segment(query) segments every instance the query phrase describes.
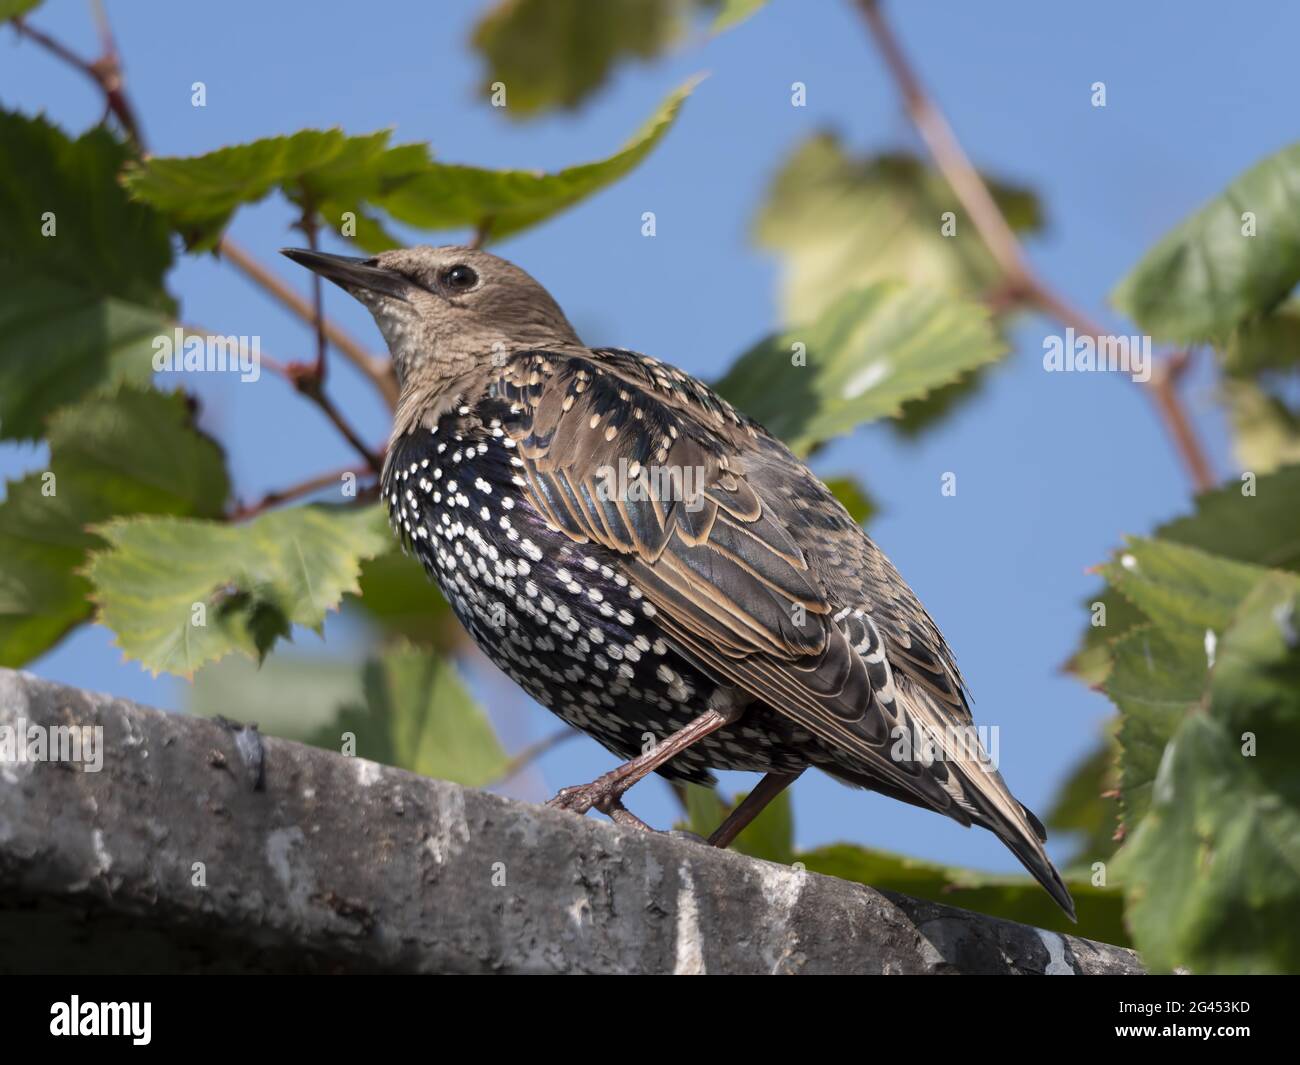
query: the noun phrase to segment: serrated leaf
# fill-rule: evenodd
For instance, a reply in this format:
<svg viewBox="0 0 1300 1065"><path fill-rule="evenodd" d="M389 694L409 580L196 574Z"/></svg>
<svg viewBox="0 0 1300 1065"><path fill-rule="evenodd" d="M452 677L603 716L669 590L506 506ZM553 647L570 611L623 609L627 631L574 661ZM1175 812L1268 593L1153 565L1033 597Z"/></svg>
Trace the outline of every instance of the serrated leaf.
<svg viewBox="0 0 1300 1065"><path fill-rule="evenodd" d="M1185 967L1196 973L1290 973L1300 966L1300 927L1293 918L1300 907L1300 791L1294 770L1294 752L1300 744L1300 644L1294 623L1300 599L1300 581L1279 574L1262 583L1224 635L1204 711L1184 717L1162 757L1149 813L1120 853L1117 864L1127 889L1129 921L1142 956L1156 970Z"/></svg>
<svg viewBox="0 0 1300 1065"><path fill-rule="evenodd" d="M1233 482L1196 498L1194 513L1161 526L1155 534L1157 538L1171 541L1235 560L1268 567L1300 571L1300 465L1291 465L1256 478L1250 495L1245 494L1242 482Z"/></svg>
<svg viewBox="0 0 1300 1065"><path fill-rule="evenodd" d="M810 325L768 338L743 355L716 388L798 452L877 418L897 415L906 401L914 400L997 357L1004 350L983 308L943 292L886 281L843 296ZM798 365L795 357L803 350L807 365Z"/></svg>
<svg viewBox="0 0 1300 1065"><path fill-rule="evenodd" d="M1122 918L1123 898L1119 890L1096 888L1087 880L1068 880L1068 886L1077 906L1078 924L1072 924L1036 882L1026 876L1000 875L950 867L849 844L834 844L798 854L795 858L811 871L866 884L877 889L901 893L1073 935L1079 935L1119 945L1129 945Z"/></svg>
<svg viewBox="0 0 1300 1065"><path fill-rule="evenodd" d="M317 208L328 223L338 229L342 210L356 210L432 165L424 144L389 146L390 131L354 136L336 130L304 130L292 135L271 137L193 157L152 157L129 167L124 181L135 197L164 213L192 250L212 248L237 207L258 202L277 189L298 206Z"/></svg>
<svg viewBox="0 0 1300 1065"><path fill-rule="evenodd" d="M1190 547L1162 540L1131 538L1114 559L1101 569L1107 580L1156 624L1168 628L1221 631L1231 620L1236 609L1267 571L1261 567L1237 562Z"/></svg>
<svg viewBox="0 0 1300 1065"><path fill-rule="evenodd" d="M1082 605L1089 618L1079 649L1067 662L1064 667L1089 686L1098 686L1104 681L1110 669L1112 648L1116 641L1132 629L1146 622L1146 617L1139 609L1117 592L1110 588L1089 597ZM1105 624L1094 624L1093 618L1104 616L1094 613L1097 603L1103 605Z"/></svg>
<svg viewBox="0 0 1300 1065"><path fill-rule="evenodd" d="M492 97L495 84L503 85L506 91L505 116L515 119L531 118L554 108L573 110L600 88L618 65L631 59L648 60L662 53L680 36L689 6L684 0L603 0L594 4L581 0L502 0L485 13L474 28L471 41L487 65L480 83L482 95Z"/></svg>
<svg viewBox="0 0 1300 1065"><path fill-rule="evenodd" d="M1123 822L1131 829L1146 813L1151 785L1166 746L1187 713L1200 705L1219 642L1243 605L1263 582L1285 578L1277 571L1238 562L1178 544L1157 540L1132 540L1118 560L1104 568L1114 587L1144 612L1150 623L1133 629L1112 646L1112 667L1103 687L1122 712L1119 740Z"/></svg>
<svg viewBox="0 0 1300 1065"><path fill-rule="evenodd" d="M900 280L983 299L1002 275L945 180L913 155L889 154L859 159L849 156L834 135L824 133L811 136L793 152L771 185L754 224L755 240L782 255L781 304L786 321L810 321L846 293L882 280ZM1042 223L1038 201L1029 191L992 181L990 188L1014 229L1030 232ZM943 236L944 212L956 214L955 235Z"/></svg>
<svg viewBox="0 0 1300 1065"><path fill-rule="evenodd" d="M307 130L288 136L268 138L195 157L153 157L132 167L125 180L135 196L165 213L193 250L213 247L237 207L258 201L277 189L300 207L312 206L335 229L344 211L356 213L356 241L369 252L397 246L374 211L421 229L483 228L499 239L542 221L607 186L636 167L662 139L697 81L693 79L673 93L623 149L606 159L550 173L520 170L497 170L433 161L423 143L388 147L389 132L350 137L339 130Z"/></svg>
<svg viewBox="0 0 1300 1065"><path fill-rule="evenodd" d="M1075 853L1061 865L1068 871L1078 870L1080 875L1086 875L1094 862L1110 860L1118 845L1115 835L1119 825L1119 810L1115 791L1118 785L1118 752L1115 740L1109 729L1106 738L1078 761L1058 788L1043 822L1054 835L1058 832L1079 834L1080 839Z"/></svg>
<svg viewBox="0 0 1300 1065"><path fill-rule="evenodd" d="M167 228L161 217L145 205L132 203L116 181L129 152L108 131L97 127L74 141L43 119L0 111L0 157L22 161L22 165L0 168L0 350L0 439L31 439L42 435L46 419L55 408L127 382L145 386L152 377L153 338L167 331L175 307L162 282L173 258Z"/></svg>
<svg viewBox="0 0 1300 1065"><path fill-rule="evenodd" d="M392 538L379 507L351 508L304 506L268 513L242 525L164 518L121 519L96 527L110 547L93 555L87 570L99 608L98 619L113 630L124 653L155 673L163 671L189 676L199 667L237 650L258 660L295 625L319 629L327 611L337 608L344 592L356 593L361 561L388 548Z"/></svg>
<svg viewBox="0 0 1300 1065"><path fill-rule="evenodd" d="M1292 466L1256 478L1253 495L1244 495L1242 482L1233 482L1197 497L1195 513L1161 525L1154 534L1154 539L1196 548L1228 559L1262 566L1300 571L1300 467ZM1111 646L1116 639L1145 620L1143 612L1111 588L1090 598L1085 608L1100 600L1106 607L1106 626L1085 628L1081 648L1066 666L1088 684L1101 684L1110 666Z"/></svg>
<svg viewBox="0 0 1300 1065"><path fill-rule="evenodd" d="M1149 808L1151 790L1166 744L1186 714L1200 703L1209 666L1204 628L1147 625L1129 633L1114 644L1111 667L1103 688L1121 713L1118 737L1122 823L1129 829L1138 824Z"/></svg>
<svg viewBox="0 0 1300 1065"><path fill-rule="evenodd" d="M406 649L392 650L366 664L364 672L365 705L344 708L332 725L324 726L311 741L322 747L341 750L345 733L355 738L356 755L432 777L475 787L490 783L504 771L509 761L482 708L472 699L450 661L436 653Z"/></svg>
<svg viewBox="0 0 1300 1065"><path fill-rule="evenodd" d="M50 467L8 485L6 499L0 505L0 665L19 666L48 649L71 627L90 618L89 583L79 574L89 549L102 543L87 526L127 514L214 516L220 514L229 490L222 452L214 442L194 429L186 399L178 394L126 389L57 411L49 424Z"/></svg>
<svg viewBox="0 0 1300 1065"><path fill-rule="evenodd" d="M487 229L492 239L499 239L542 221L618 180L637 166L663 138L699 79L691 79L671 94L644 125L619 151L604 159L551 173L520 170L495 170L452 164L432 164L412 179L379 200L378 205L400 221L417 228L437 230L470 226Z"/></svg>
<svg viewBox="0 0 1300 1065"><path fill-rule="evenodd" d="M1272 310L1300 282L1300 146L1298 142L1259 162L1233 181L1224 191L1166 235L1117 286L1112 295L1112 302L1150 334L1174 342L1223 341L1243 321ZM1254 216L1255 236L1244 235L1243 215L1248 212Z"/></svg>

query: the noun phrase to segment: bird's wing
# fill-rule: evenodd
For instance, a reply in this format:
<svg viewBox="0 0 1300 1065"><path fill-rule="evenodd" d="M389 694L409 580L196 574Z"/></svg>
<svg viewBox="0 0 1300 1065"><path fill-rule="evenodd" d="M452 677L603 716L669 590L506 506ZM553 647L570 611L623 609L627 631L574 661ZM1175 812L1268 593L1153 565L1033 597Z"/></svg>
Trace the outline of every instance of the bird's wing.
<svg viewBox="0 0 1300 1065"><path fill-rule="evenodd" d="M627 575L641 590L658 625L690 657L856 759L865 780L878 781L889 791L969 823L969 814L945 785L947 770L942 763L893 757L890 750L903 736L920 741L919 724L944 714L945 699L925 700L926 713L911 713L896 681L884 634L866 605L841 604L829 591L798 532L823 519L808 508L808 492L820 492L818 507L834 506L854 538L864 538L859 528L792 455L699 382L661 364L623 352L598 352L590 359L533 352L517 357L499 378L500 393L513 407L505 429L517 443L527 489L538 511L576 541L599 543L622 554ZM908 688L944 690L938 678L921 667ZM899 647L922 666L940 666L916 641ZM885 614L891 632L905 632L897 604Z"/></svg>
<svg viewBox="0 0 1300 1065"><path fill-rule="evenodd" d="M703 669L734 684L849 756L852 768L824 766L843 779L993 830L1069 913L1073 903L1044 850L1043 826L1013 796L975 734L962 680L940 632L899 574L827 489L788 449L698 381L665 364L628 352L605 349L586 357L533 351L514 358L496 384L512 412L505 429L518 446L526 488L535 507L576 542L596 542L617 552L660 630Z"/></svg>

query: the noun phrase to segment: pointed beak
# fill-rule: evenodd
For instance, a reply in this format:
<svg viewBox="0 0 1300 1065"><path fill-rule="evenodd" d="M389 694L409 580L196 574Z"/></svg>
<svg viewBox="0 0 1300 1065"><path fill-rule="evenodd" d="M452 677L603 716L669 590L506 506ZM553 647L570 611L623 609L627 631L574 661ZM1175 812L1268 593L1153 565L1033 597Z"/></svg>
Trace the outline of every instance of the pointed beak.
<svg viewBox="0 0 1300 1065"><path fill-rule="evenodd" d="M377 266L373 259L336 255L298 248L282 248L281 253L295 262L340 286L351 295L357 296L357 290L367 290L406 302L406 294L412 285L406 278L394 271Z"/></svg>

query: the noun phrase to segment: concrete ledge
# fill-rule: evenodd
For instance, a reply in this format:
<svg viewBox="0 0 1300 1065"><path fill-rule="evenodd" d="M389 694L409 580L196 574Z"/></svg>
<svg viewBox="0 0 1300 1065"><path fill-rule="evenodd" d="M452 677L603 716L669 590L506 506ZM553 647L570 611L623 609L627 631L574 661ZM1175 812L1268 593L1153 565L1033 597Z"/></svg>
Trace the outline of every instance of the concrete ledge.
<svg viewBox="0 0 1300 1065"><path fill-rule="evenodd" d="M59 762L0 762L0 972L308 971L629 973L1141 973L1133 952L717 851L689 840L619 828L274 738L265 739L260 791L256 743L212 721L165 713L0 669L0 729L28 724L103 726L104 760L99 773Z"/></svg>

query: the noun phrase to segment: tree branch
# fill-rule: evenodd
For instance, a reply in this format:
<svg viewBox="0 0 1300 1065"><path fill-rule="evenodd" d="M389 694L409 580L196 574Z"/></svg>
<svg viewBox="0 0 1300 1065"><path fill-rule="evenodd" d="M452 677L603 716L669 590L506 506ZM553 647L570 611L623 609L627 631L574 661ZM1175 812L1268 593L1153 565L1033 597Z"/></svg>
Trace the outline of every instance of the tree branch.
<svg viewBox="0 0 1300 1065"><path fill-rule="evenodd" d="M313 306L276 275L258 261L246 250L227 236L221 239L217 248L219 255L309 325L316 325L316 314ZM398 396L397 384L388 361L371 355L356 339L327 318L322 317L321 324L325 336L380 392L390 409L395 409Z"/></svg>
<svg viewBox="0 0 1300 1065"><path fill-rule="evenodd" d="M290 486L267 493L255 504L237 506L228 516L228 521L237 522L250 519L282 503L305 497L323 489L339 485L343 477L350 473L359 478L371 472L368 466L348 466L321 474Z"/></svg>
<svg viewBox="0 0 1300 1065"><path fill-rule="evenodd" d="M1096 322L1074 307L1033 270L1019 241L985 183L962 148L950 126L925 89L880 10L879 0L855 0L904 102L908 115L935 162L1006 278L1001 296L1011 295L1075 331L1075 335L1099 338L1107 332ZM1215 475L1176 390L1176 375L1156 368L1145 388L1197 491L1205 491L1216 485Z"/></svg>

